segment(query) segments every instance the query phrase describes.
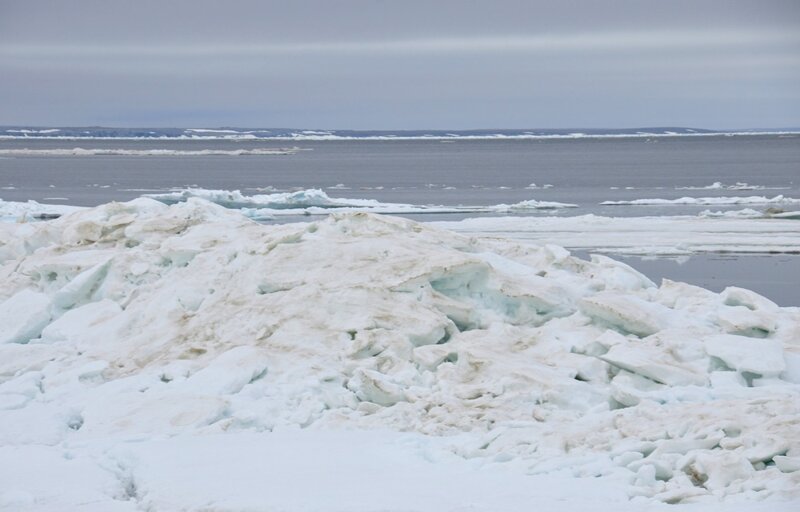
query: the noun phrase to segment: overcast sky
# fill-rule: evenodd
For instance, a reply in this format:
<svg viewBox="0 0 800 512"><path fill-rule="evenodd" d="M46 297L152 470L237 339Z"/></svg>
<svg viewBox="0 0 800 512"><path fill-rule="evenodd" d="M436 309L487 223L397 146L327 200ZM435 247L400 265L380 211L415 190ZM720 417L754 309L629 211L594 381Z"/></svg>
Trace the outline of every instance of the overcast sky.
<svg viewBox="0 0 800 512"><path fill-rule="evenodd" d="M383 1L317 0L269 1L226 1L0 0L0 125L68 125L212 127L224 126L365 129L429 129L683 126L729 128L800 126L800 0L672 0Z"/></svg>

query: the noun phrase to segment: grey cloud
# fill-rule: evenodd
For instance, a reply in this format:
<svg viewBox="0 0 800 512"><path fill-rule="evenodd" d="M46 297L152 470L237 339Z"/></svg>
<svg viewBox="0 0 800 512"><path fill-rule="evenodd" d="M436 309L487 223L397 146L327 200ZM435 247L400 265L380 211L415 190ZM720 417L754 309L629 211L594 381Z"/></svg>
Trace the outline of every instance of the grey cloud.
<svg viewBox="0 0 800 512"><path fill-rule="evenodd" d="M800 125L800 1L611 2L459 1L416 2L351 1L243 2L144 2L89 1L0 2L0 100L0 124L230 125L347 128L430 128L688 125L722 128Z"/></svg>

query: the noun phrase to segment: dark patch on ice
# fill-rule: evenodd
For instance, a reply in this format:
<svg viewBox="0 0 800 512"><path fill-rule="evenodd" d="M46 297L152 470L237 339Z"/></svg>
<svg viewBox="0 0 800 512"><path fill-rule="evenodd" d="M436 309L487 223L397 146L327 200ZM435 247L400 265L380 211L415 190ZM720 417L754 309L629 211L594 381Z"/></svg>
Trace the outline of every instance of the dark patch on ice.
<svg viewBox="0 0 800 512"><path fill-rule="evenodd" d="M701 487L705 488L704 485L708 479L708 475L700 471L692 464L687 466L682 469L684 473L688 476L692 484L696 487Z"/></svg>
<svg viewBox="0 0 800 512"><path fill-rule="evenodd" d="M253 383L263 378L267 375L269 369L265 368L263 370L256 374L252 376L252 378L248 381L248 385L249 384Z"/></svg>
<svg viewBox="0 0 800 512"><path fill-rule="evenodd" d="M760 374L746 371L741 371L741 375L744 379L746 383L747 387L753 387L753 380L756 379L763 377Z"/></svg>
<svg viewBox="0 0 800 512"><path fill-rule="evenodd" d="M730 367L721 359L715 356L709 356L709 373L715 371L736 371Z"/></svg>

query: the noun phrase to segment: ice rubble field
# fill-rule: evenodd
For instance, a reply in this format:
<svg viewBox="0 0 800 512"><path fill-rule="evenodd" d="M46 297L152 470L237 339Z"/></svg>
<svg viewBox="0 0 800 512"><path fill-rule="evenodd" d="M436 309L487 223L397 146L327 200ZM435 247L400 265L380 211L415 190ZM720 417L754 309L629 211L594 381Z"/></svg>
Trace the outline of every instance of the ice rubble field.
<svg viewBox="0 0 800 512"><path fill-rule="evenodd" d="M519 511L536 509L605 510L796 510L800 503L800 308L782 308L750 291L732 287L718 294L688 284L666 281L658 286L626 265L600 255L583 261L560 247L469 237L406 220L363 213L336 214L312 223L266 226L196 197L172 206L144 198L77 211L47 223L0 223L0 508L8 510L56 510Z"/></svg>

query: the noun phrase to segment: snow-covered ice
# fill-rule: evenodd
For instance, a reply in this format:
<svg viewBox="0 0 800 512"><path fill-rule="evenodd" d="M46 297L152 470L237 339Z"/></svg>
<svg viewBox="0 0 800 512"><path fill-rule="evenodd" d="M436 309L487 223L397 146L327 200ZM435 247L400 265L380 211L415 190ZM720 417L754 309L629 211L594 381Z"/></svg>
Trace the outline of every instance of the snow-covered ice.
<svg viewBox="0 0 800 512"><path fill-rule="evenodd" d="M676 190L774 190L787 189L790 187L770 187L762 185L752 185L745 182L737 182L733 184L724 184L718 181L706 186L690 186L676 187Z"/></svg>
<svg viewBox="0 0 800 512"><path fill-rule="evenodd" d="M723 213L705 212L698 216L626 217L609 217L590 215L567 217L520 217L472 218L459 221L433 222L432 225L470 235L511 239L519 241L557 244L574 250L589 250L607 253L643 255L678 255L717 252L758 253L800 253L800 225L796 219L797 212L767 215L750 210Z"/></svg>
<svg viewBox="0 0 800 512"><path fill-rule="evenodd" d="M170 206L144 198L82 210L45 223L0 223L0 507L11 510L351 510L475 511L549 509L612 510L693 510L794 510L800 503L800 308L780 307L754 292L734 287L718 293L670 280L657 285L625 264L597 255L587 262L561 247L468 236L407 220L364 213L334 214L315 222L267 226L197 197Z"/></svg>
<svg viewBox="0 0 800 512"><path fill-rule="evenodd" d="M493 210L501 212L507 211L535 209L550 209L573 208L578 208L576 204L548 201L530 200L526 200L510 205L502 204L489 207Z"/></svg>
<svg viewBox="0 0 800 512"><path fill-rule="evenodd" d="M731 197L683 197L675 199L644 199L609 201L605 201L599 204L612 206L623 205L641 205L645 206L656 205L728 205L751 204L759 205L764 204L800 204L800 199L792 198L778 195L771 198L763 196Z"/></svg>

